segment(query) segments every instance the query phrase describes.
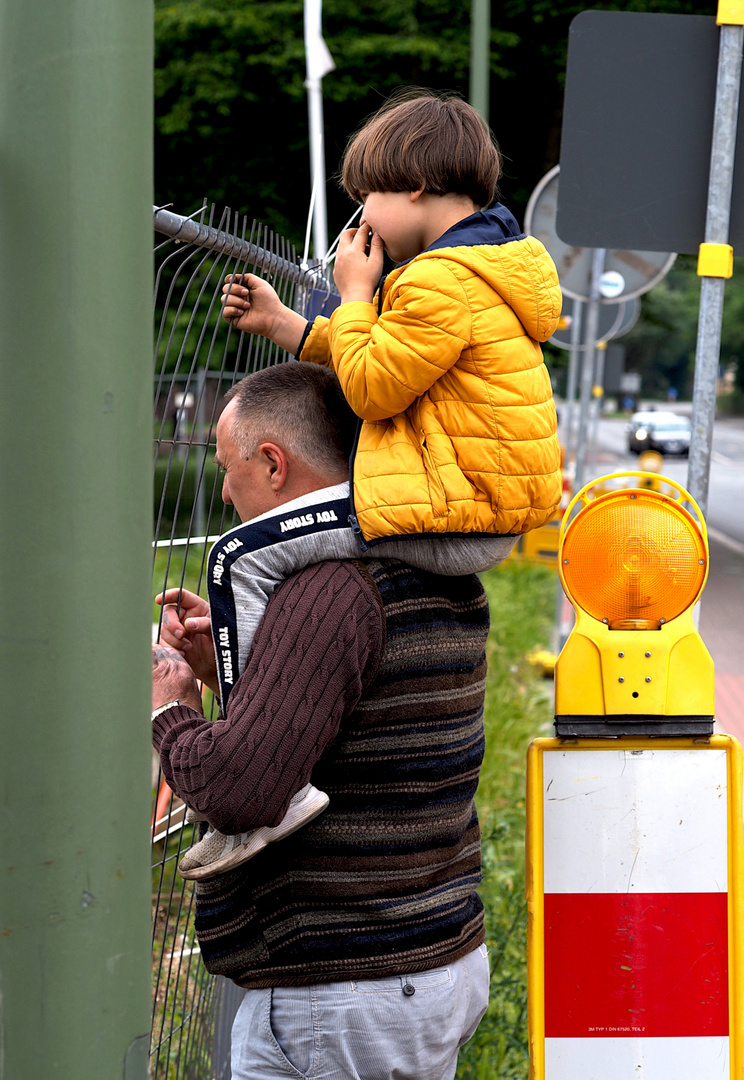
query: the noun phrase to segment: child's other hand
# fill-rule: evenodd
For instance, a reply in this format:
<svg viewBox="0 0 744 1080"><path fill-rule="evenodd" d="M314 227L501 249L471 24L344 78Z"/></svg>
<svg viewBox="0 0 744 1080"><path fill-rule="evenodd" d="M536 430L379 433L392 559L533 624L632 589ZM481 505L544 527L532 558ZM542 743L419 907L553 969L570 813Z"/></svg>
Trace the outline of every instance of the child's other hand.
<svg viewBox="0 0 744 1080"><path fill-rule="evenodd" d="M362 221L358 229L347 230L341 235L334 267L334 279L341 295L341 302L360 301L371 302L382 272L384 251L383 242L379 235L373 234L366 222Z"/></svg>

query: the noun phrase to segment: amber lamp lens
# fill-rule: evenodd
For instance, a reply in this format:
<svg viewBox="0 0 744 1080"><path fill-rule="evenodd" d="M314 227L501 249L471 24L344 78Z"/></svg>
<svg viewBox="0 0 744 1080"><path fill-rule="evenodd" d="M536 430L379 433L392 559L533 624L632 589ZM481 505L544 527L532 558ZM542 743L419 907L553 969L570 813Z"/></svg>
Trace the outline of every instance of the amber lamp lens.
<svg viewBox="0 0 744 1080"><path fill-rule="evenodd" d="M648 491L624 489L598 498L579 512L567 529L561 556L561 569L566 586L576 604L596 619L613 624L634 619L657 624L673 619L694 603L704 584L707 560L705 544L694 519L684 508L667 497Z"/></svg>

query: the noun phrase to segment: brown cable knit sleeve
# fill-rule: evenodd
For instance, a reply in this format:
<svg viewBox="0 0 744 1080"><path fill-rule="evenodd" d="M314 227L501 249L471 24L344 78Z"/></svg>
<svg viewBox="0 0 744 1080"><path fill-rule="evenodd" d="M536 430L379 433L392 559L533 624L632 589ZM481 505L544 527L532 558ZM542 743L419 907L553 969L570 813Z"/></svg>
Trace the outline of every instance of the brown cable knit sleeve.
<svg viewBox="0 0 744 1080"><path fill-rule="evenodd" d="M158 716L153 723L153 742L160 755L164 774L171 788L218 829L233 833L280 822L291 798L309 779L313 766L374 677L384 648L384 620L378 591L364 568L358 563L328 561L305 569L283 583L270 599L263 619L256 632L247 665L229 697L226 717L213 723L187 706L174 707Z"/></svg>

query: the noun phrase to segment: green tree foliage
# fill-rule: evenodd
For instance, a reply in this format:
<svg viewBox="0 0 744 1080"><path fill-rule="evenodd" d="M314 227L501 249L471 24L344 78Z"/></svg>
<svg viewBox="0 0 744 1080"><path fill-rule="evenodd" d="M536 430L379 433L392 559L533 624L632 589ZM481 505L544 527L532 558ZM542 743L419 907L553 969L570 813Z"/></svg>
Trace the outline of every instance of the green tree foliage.
<svg viewBox="0 0 744 1080"><path fill-rule="evenodd" d="M699 280L695 271L695 259L689 256L680 256L673 268L664 280L642 299L644 316L624 341L626 349L626 370L637 371L642 375L642 396L663 397L668 389L673 386L682 398L690 398L692 391L699 297Z"/></svg>
<svg viewBox="0 0 744 1080"><path fill-rule="evenodd" d="M626 370L637 371L642 375L642 396L663 398L671 387L675 387L682 399L692 397L700 294L700 280L696 272L696 258L692 256L679 256L673 268L663 281L642 298L642 316L637 325L623 340L626 350ZM744 281L744 260L736 259L734 276L726 287L721 347L721 370L735 370L738 386L744 390L744 364L739 364L739 357L744 357L744 291L741 286Z"/></svg>
<svg viewBox="0 0 744 1080"><path fill-rule="evenodd" d="M721 363L723 368L733 370L738 394L739 411L744 413L744 259L734 259L734 276L726 285L722 333Z"/></svg>
<svg viewBox="0 0 744 1080"><path fill-rule="evenodd" d="M173 201L181 212L193 210L204 196L259 216L300 246L303 240L310 190L302 1L298 0L181 0L156 4L156 197L162 203ZM367 0L325 0L324 35L338 68L324 79L327 169L330 176L336 172L347 138L396 86L418 84L467 93L469 62L469 0L384 0L372 3ZM497 81L514 75L505 58L517 43L515 35L495 28L492 34L492 70ZM340 228L351 212L348 200L333 183L329 184L329 218L332 230Z"/></svg>
<svg viewBox="0 0 744 1080"><path fill-rule="evenodd" d="M297 244L302 244L310 191L302 0L156 0L156 198L162 203L173 201L180 212L191 212L205 197L260 217ZM324 80L327 170L331 176L337 169L347 137L397 86L422 85L468 93L471 0L324 0L323 33L337 66ZM587 5L556 0L509 0L492 6L490 120L506 156L502 188L504 198L519 216L536 181L558 161L568 27L572 18ZM685 0L627 0L595 6L613 9L713 14L715 5ZM349 202L332 182L329 186L329 221L331 230L340 228L348 216Z"/></svg>
<svg viewBox="0 0 744 1080"><path fill-rule="evenodd" d="M196 209L204 198L260 218L302 250L310 193L302 0L155 0L156 200L186 214ZM323 32L337 68L323 79L330 236L342 227L353 207L334 180L347 138L396 86L421 85L468 94L471 0L323 0ZM504 154L501 197L520 219L531 191L544 173L558 162L568 33L570 22L587 4L557 0L505 0L492 6L490 120ZM682 395L691 391L699 285L690 259L682 259L664 283L643 299L643 313L637 328L627 337L628 367L643 372L645 394L662 394L673 384ZM744 355L744 294L733 285L728 286L722 362ZM714 15L716 4L684 0L621 0L593 6L615 10ZM566 354L554 354L555 367L565 363ZM744 361L737 376L744 391Z"/></svg>

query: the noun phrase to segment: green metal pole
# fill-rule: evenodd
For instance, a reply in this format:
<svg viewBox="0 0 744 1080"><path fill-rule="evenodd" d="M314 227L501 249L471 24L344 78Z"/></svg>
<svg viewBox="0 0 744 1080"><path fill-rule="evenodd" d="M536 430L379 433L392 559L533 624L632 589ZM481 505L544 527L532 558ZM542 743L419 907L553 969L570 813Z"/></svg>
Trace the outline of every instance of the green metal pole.
<svg viewBox="0 0 744 1080"><path fill-rule="evenodd" d="M147 1075L150 986L149 933L151 894L148 852L150 793L149 713L151 408L152 2L144 0L0 0L0 201L4 233L0 251L0 317L3 345L0 385L0 558L2 713L0 780L0 1078L14 1080L143 1080Z"/></svg>
<svg viewBox="0 0 744 1080"><path fill-rule="evenodd" d="M489 117L490 68L490 49L491 23L490 0L472 0L471 7L470 75L469 96L470 102L481 114L488 123Z"/></svg>

